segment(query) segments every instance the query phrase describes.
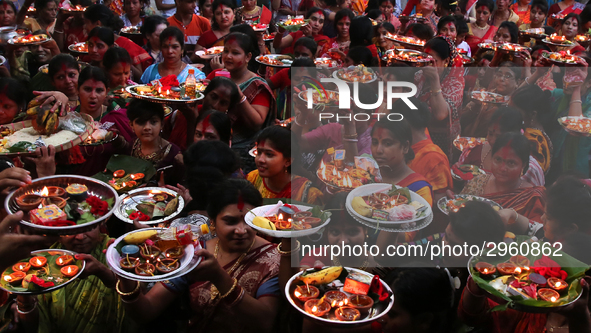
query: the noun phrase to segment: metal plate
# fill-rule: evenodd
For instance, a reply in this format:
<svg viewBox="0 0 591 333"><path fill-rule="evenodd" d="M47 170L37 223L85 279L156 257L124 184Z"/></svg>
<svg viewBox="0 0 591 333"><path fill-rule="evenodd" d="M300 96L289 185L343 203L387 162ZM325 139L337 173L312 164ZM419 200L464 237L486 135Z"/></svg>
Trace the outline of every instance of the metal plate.
<svg viewBox="0 0 591 333"><path fill-rule="evenodd" d="M383 58L384 61L395 61L407 63L413 66L420 67L425 66L430 64L435 60L432 56L424 52L408 49L390 49L392 50L387 50ZM408 54L419 55L425 58L420 60L412 59L401 59L396 57L397 54Z"/></svg>
<svg viewBox="0 0 591 333"><path fill-rule="evenodd" d="M278 68L290 68L292 63L294 59L292 58L291 57L291 62L287 63L282 63L282 65L275 64L271 64L263 61L262 58L265 57L269 58L274 60L279 57L287 57L286 55L278 54L267 54L265 55L261 55L255 58L256 61L261 64L266 66ZM280 60L279 60L277 61L282 61Z"/></svg>
<svg viewBox="0 0 591 333"><path fill-rule="evenodd" d="M211 59L221 54L224 48L223 46L216 46L211 48L210 48L205 51L203 50L196 51L195 54L198 56L202 59L207 60ZM206 51L214 51L217 53L213 54L206 54Z"/></svg>
<svg viewBox="0 0 591 333"><path fill-rule="evenodd" d="M54 39L48 36L48 38L40 41L29 42L25 43L15 43L16 39L20 38L22 36L16 36L18 37L14 37L8 40L8 44L18 46L38 45L40 45L50 41Z"/></svg>
<svg viewBox="0 0 591 333"><path fill-rule="evenodd" d="M491 200L481 197L472 195L460 194L458 194L454 195L458 198L473 198L472 202L473 201L479 201L484 202L488 204L493 208L497 207L496 211L503 209L503 207L497 203ZM447 207L448 200L449 201L450 201L447 197L443 197L438 200L437 205L440 211L444 213L445 215L449 215L449 211Z"/></svg>
<svg viewBox="0 0 591 333"><path fill-rule="evenodd" d="M98 146L110 143L116 140L119 136L117 133L113 132L110 132L114 134L113 135L111 139L107 140L103 140L96 142L91 143L87 143L83 142L78 145L83 146Z"/></svg>
<svg viewBox="0 0 591 333"><path fill-rule="evenodd" d="M473 91L471 94L471 98L479 101L483 103L496 104L506 104L509 102L510 96L504 96L497 93L490 92L486 91ZM487 96L495 98L499 100L489 101L485 99ZM504 98L501 102L500 98Z"/></svg>
<svg viewBox="0 0 591 333"><path fill-rule="evenodd" d="M270 216L265 212L278 205L264 205L256 208L248 212L245 217L245 222L251 227L257 231L261 233L272 237L283 238L301 237L318 233L327 225L328 225L331 219L330 216L328 219L318 226L310 229L300 230L273 230L262 228L253 224L252 222L255 216L263 216L261 217ZM311 206L295 205L300 211L307 211L313 208Z"/></svg>
<svg viewBox="0 0 591 333"><path fill-rule="evenodd" d="M138 36L136 35L141 35L140 28L142 27L136 26L128 26L130 27L125 27L120 30L120 33L123 34L133 35Z"/></svg>
<svg viewBox="0 0 591 333"><path fill-rule="evenodd" d="M576 62L572 63L573 62L567 62L559 60L551 59L550 56L553 53L543 52L542 55L542 57L546 60L555 64L559 66L580 66L580 64ZM569 55L580 60L582 60L583 59L578 56L574 55Z"/></svg>
<svg viewBox="0 0 591 333"><path fill-rule="evenodd" d="M315 64L317 69L329 69L338 68L339 66L338 62L335 60L331 58L316 58L314 61Z"/></svg>
<svg viewBox="0 0 591 333"><path fill-rule="evenodd" d="M394 304L394 295L389 285L382 280L380 280L384 288L391 294L390 301L386 304L383 302L373 307L374 311L370 311L368 315L364 318L356 321L339 321L335 319L333 310L329 312L328 318L318 317L308 313L304 309L304 303L296 298L292 297L296 287L296 280L303 272L302 270L290 278L285 287L285 295L289 302L292 306L310 319L318 321L325 325L327 324L337 326L341 328L349 328L360 325L366 325L374 321L387 314ZM344 267L349 273L358 273L373 278L374 275L359 269L354 268ZM352 295L343 291L341 286L340 290L349 296Z"/></svg>
<svg viewBox="0 0 591 333"><path fill-rule="evenodd" d="M546 38L541 40L543 41L542 42L546 44L561 47L572 47L576 46L576 45L572 43L572 42L568 44L560 43L553 42Z"/></svg>
<svg viewBox="0 0 591 333"><path fill-rule="evenodd" d="M387 225L382 223L370 223L354 216L352 211L347 207L347 212L357 221L362 224L370 228L377 230L389 232L408 232L417 231L425 228L432 223L433 219L433 214L430 215L421 220L414 222L406 223L395 225L391 224Z"/></svg>
<svg viewBox="0 0 591 333"><path fill-rule="evenodd" d="M70 44L72 45L68 46L68 50L72 53L81 54L88 54L88 48L87 51L81 51L74 49L76 46L80 46L81 45L86 44L86 42L82 42L80 43Z"/></svg>
<svg viewBox="0 0 591 333"><path fill-rule="evenodd" d="M358 82L364 84L373 82L377 80L377 76L376 73L372 71L373 73L372 77L370 80L362 81L352 81L348 79L346 79L342 77L342 73L343 73L349 69L347 68L341 68L343 69L339 69L333 72L333 77L344 81L349 83Z"/></svg>
<svg viewBox="0 0 591 333"><path fill-rule="evenodd" d="M487 172L476 166L472 166L476 168L477 168L476 172L472 171L470 171L473 175L475 177L478 175L487 174ZM461 178L461 176L457 174L454 170L455 169L451 169L451 174L453 179L459 181L465 181L465 180ZM460 167L465 165L469 165L467 164L462 164L464 165L460 165Z"/></svg>
<svg viewBox="0 0 591 333"><path fill-rule="evenodd" d="M16 202L16 198L23 194L39 192L46 186L58 186L65 189L68 185L77 183L88 187L88 195L98 196L102 201L113 197L113 207L104 215L91 222L72 226L63 226L55 227L35 224L28 221L28 214L26 214L20 222L26 229L31 229L34 233L38 233L54 235L73 235L91 230L109 219L113 213L115 207L119 206L119 197L115 189L103 182L93 178L75 175L58 175L34 179L30 185L22 187L10 193L5 200L5 209L8 213L13 214L20 210Z"/></svg>
<svg viewBox="0 0 591 333"><path fill-rule="evenodd" d="M394 35L388 34L386 38L399 44L415 47L423 48L425 44L425 41L412 37Z"/></svg>
<svg viewBox="0 0 591 333"><path fill-rule="evenodd" d="M120 202L114 211L116 217L124 222L133 224L133 220L129 219L126 211L131 209L136 210L137 205L146 200L151 200L154 194L161 193L165 193L169 195L169 199L165 202L167 203L175 197L178 196L179 200L179 204L176 210L170 215L157 220L143 221L140 223L148 225L152 225L169 221L173 219L178 215L179 215L184 207L184 199L174 191L166 188L156 187L143 187L128 192L120 197Z"/></svg>
<svg viewBox="0 0 591 333"><path fill-rule="evenodd" d="M591 137L591 128L589 132L583 132L577 131L567 128L565 123L564 122L568 119L579 119L583 118L588 119L590 118L580 117L562 117L558 119L558 123L562 126L562 128L570 134L574 136L576 136ZM591 123L591 118L590 121Z"/></svg>
<svg viewBox="0 0 591 333"><path fill-rule="evenodd" d="M76 266L80 267L78 273L66 282L56 286L47 288L37 291L26 291L28 292L20 291L16 291L7 289L0 283L0 288L10 293L18 295L36 295L48 293L66 286L78 278L85 268L85 260L81 260L73 259L81 262L83 264ZM33 257L37 254L48 252L60 252L64 255L71 255L73 258L77 253L68 250L62 249L44 249L44 250L31 251L31 257ZM2 275L2 282L3 280L4 273ZM31 271L35 268L31 267Z"/></svg>
<svg viewBox="0 0 591 333"><path fill-rule="evenodd" d="M333 108L338 109L339 100L337 98L332 101L335 102L331 105L332 104L322 103L313 103L315 107L318 106L322 106L325 108ZM305 103L307 103L307 99L304 97L307 93L307 91L301 91L298 95L299 98ZM328 90L325 91L330 95L334 92L335 96L340 96L338 91ZM313 95L318 95L319 93L318 91L314 90L313 91ZM322 90L322 94L324 95L324 90Z"/></svg>
<svg viewBox="0 0 591 333"><path fill-rule="evenodd" d="M165 104L172 103L179 103L188 104L195 103L200 100L204 98L203 94L196 89L196 97L192 99L169 99L143 95L139 94L135 91L135 87L142 86L146 85L133 85L125 88L125 90L135 98L142 99L157 103L161 103Z"/></svg>

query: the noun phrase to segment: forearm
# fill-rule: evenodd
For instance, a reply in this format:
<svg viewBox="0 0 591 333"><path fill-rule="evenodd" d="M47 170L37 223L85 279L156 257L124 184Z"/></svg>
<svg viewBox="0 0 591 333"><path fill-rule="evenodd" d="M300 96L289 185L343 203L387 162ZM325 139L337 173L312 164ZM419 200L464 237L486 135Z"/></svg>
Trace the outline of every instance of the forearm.
<svg viewBox="0 0 591 333"><path fill-rule="evenodd" d="M281 253L279 273L279 289L284 290L290 278L299 272L299 267L292 267L292 261L300 262L300 245L298 241L295 249L292 247L290 238L284 238L281 242L279 249L285 253Z"/></svg>
<svg viewBox="0 0 591 333"><path fill-rule="evenodd" d="M17 313L19 321L22 326L25 333L37 333L39 330L39 313L38 302L35 296L30 297L22 296L18 296L16 302L17 309Z"/></svg>
<svg viewBox="0 0 591 333"><path fill-rule="evenodd" d="M570 100L568 116L581 116L583 115L582 108L582 102L581 97L580 86L579 86L574 89Z"/></svg>
<svg viewBox="0 0 591 333"><path fill-rule="evenodd" d="M280 9L281 4L281 0L272 0L271 4L272 8L272 10L276 10Z"/></svg>
<svg viewBox="0 0 591 333"><path fill-rule="evenodd" d="M264 124L265 118L260 112L256 110L254 106L250 104L248 100L243 100L245 101L238 105L239 113L244 121L245 125L252 129L258 129Z"/></svg>
<svg viewBox="0 0 591 333"><path fill-rule="evenodd" d="M475 284L470 277L462 293L461 307L460 311L470 317L479 317L482 313L482 315L486 315L488 308L488 303L486 295L482 292L479 288L475 287Z"/></svg>
<svg viewBox="0 0 591 333"><path fill-rule="evenodd" d="M581 315L567 317L568 321L569 332L575 333L591 333L591 316L588 309L585 313L579 314Z"/></svg>
<svg viewBox="0 0 591 333"><path fill-rule="evenodd" d="M447 102L443 97L441 91L441 87L437 90L432 91L430 98L430 102L432 113L435 119L439 121L443 121L448 117L450 112L450 108Z"/></svg>

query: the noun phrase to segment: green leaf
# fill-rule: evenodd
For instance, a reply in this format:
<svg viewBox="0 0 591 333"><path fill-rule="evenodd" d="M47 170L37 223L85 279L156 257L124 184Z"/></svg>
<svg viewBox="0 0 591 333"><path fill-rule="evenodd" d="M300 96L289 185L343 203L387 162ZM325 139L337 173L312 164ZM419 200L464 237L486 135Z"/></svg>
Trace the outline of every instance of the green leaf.
<svg viewBox="0 0 591 333"><path fill-rule="evenodd" d="M34 145L32 142L20 141L8 148L8 151L12 153L19 152L29 152L29 149L35 146Z"/></svg>
<svg viewBox="0 0 591 333"><path fill-rule="evenodd" d="M92 214L89 212L84 212L86 213L82 214L80 218L77 222L78 225L90 222L96 220L96 219L93 214Z"/></svg>
<svg viewBox="0 0 591 333"><path fill-rule="evenodd" d="M489 310L492 312L500 311L504 311L511 307L509 306L513 303L509 302L504 304L498 305Z"/></svg>
<svg viewBox="0 0 591 333"><path fill-rule="evenodd" d="M126 213L128 216L135 212L135 210L133 209L129 209L125 211L127 212Z"/></svg>
<svg viewBox="0 0 591 333"><path fill-rule="evenodd" d="M110 210L113 206L114 202L114 198L112 197L110 198L109 198L103 201L107 202L109 208Z"/></svg>
<svg viewBox="0 0 591 333"><path fill-rule="evenodd" d="M409 203L412 201L409 189L405 187L403 188L396 189L394 185L393 188L393 189L388 192L388 195L392 197L392 196L396 196L400 194L401 196L406 197Z"/></svg>

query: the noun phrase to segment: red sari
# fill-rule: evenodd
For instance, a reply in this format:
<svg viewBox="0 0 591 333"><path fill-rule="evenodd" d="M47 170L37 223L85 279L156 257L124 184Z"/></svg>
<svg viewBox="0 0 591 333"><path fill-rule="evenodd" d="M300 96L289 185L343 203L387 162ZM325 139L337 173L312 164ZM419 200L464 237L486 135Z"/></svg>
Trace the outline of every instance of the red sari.
<svg viewBox="0 0 591 333"><path fill-rule="evenodd" d="M141 47L129 39L124 37L118 37L115 41L116 45L127 50L131 57L134 66L141 65L142 70L146 70L154 61L152 57Z"/></svg>
<svg viewBox="0 0 591 333"><path fill-rule="evenodd" d="M479 44L487 40L492 40L497 31L497 27L490 25L488 30L482 38L476 37L478 36L473 35L472 31L472 27L471 24L467 24L470 30L465 40L468 44L470 46L471 52L474 56L478 50L479 49L478 44Z"/></svg>
<svg viewBox="0 0 591 333"><path fill-rule="evenodd" d="M571 6L568 7L563 10L561 10L558 3L554 3L549 9L547 18L547 22L548 26L552 26L561 21L556 19L552 18L552 14L563 15L565 16L571 13L575 13L580 15L585 6L584 4L578 2L574 2Z"/></svg>

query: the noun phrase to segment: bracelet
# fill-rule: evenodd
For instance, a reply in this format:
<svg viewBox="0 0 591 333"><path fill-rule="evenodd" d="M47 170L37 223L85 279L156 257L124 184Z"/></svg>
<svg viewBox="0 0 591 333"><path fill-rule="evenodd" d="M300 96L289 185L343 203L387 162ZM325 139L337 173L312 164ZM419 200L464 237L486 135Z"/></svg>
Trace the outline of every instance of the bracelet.
<svg viewBox="0 0 591 333"><path fill-rule="evenodd" d="M137 280L137 284L134 290L130 292L126 293L121 291L119 287L120 287L120 280L118 280L115 286L116 292L121 296L129 296L139 291L140 286L140 282L138 281Z"/></svg>
<svg viewBox="0 0 591 333"><path fill-rule="evenodd" d="M297 117L294 118L294 123L298 126L303 127L303 125L302 125L297 121ZM304 124L305 126L307 123L307 121L305 121Z"/></svg>
<svg viewBox="0 0 591 333"><path fill-rule="evenodd" d="M356 139L358 138L357 134L352 134L354 135L343 135L343 138L346 139Z"/></svg>
<svg viewBox="0 0 591 333"><path fill-rule="evenodd" d="M31 309L31 310L26 311L22 311L19 306L17 301L17 305L16 308L18 313L22 315L26 315L29 314L35 310L37 306L37 302L36 301Z"/></svg>
<svg viewBox="0 0 591 333"><path fill-rule="evenodd" d="M582 100L578 99L580 100L576 100L570 101L570 104L577 103L581 103L582 105Z"/></svg>
<svg viewBox="0 0 591 333"><path fill-rule="evenodd" d="M277 251L278 251L280 255L285 256L289 256L292 252L296 252L300 250L300 246L301 246L300 242L296 240L297 244L296 248L292 250L288 251L282 251L281 248L282 242L280 242L277 246Z"/></svg>
<svg viewBox="0 0 591 333"><path fill-rule="evenodd" d="M134 303L138 301L140 297L140 295L138 292L134 298L130 300L126 300L121 297L120 299L123 303L128 304Z"/></svg>
<svg viewBox="0 0 591 333"><path fill-rule="evenodd" d="M63 29L62 31L55 30L54 28L54 33L63 34L64 33Z"/></svg>
<svg viewBox="0 0 591 333"><path fill-rule="evenodd" d="M236 288L237 284L237 282L238 282L236 278L233 278L234 281L232 286L230 290L220 297L220 299L224 299L226 297Z"/></svg>
<svg viewBox="0 0 591 333"><path fill-rule="evenodd" d="M530 77L526 77L525 80L524 80L527 85L530 85L529 78Z"/></svg>
<svg viewBox="0 0 591 333"><path fill-rule="evenodd" d="M343 139L343 141L350 142L358 142L358 139Z"/></svg>
<svg viewBox="0 0 591 333"><path fill-rule="evenodd" d="M431 91L432 96L436 95L442 92L442 89L440 89L436 91Z"/></svg>
<svg viewBox="0 0 591 333"><path fill-rule="evenodd" d="M509 209L511 210L515 213L515 217L513 222L510 222L507 224L511 225L517 222L519 216L515 209L511 208Z"/></svg>
<svg viewBox="0 0 591 333"><path fill-rule="evenodd" d="M234 301L229 304L229 307L233 307L234 306L238 303L243 299L245 294L245 290L240 286L239 287L237 290L239 289L240 291L237 297Z"/></svg>
<svg viewBox="0 0 591 333"><path fill-rule="evenodd" d="M247 99L247 98L244 94L243 96L238 104L240 104L244 103Z"/></svg>

